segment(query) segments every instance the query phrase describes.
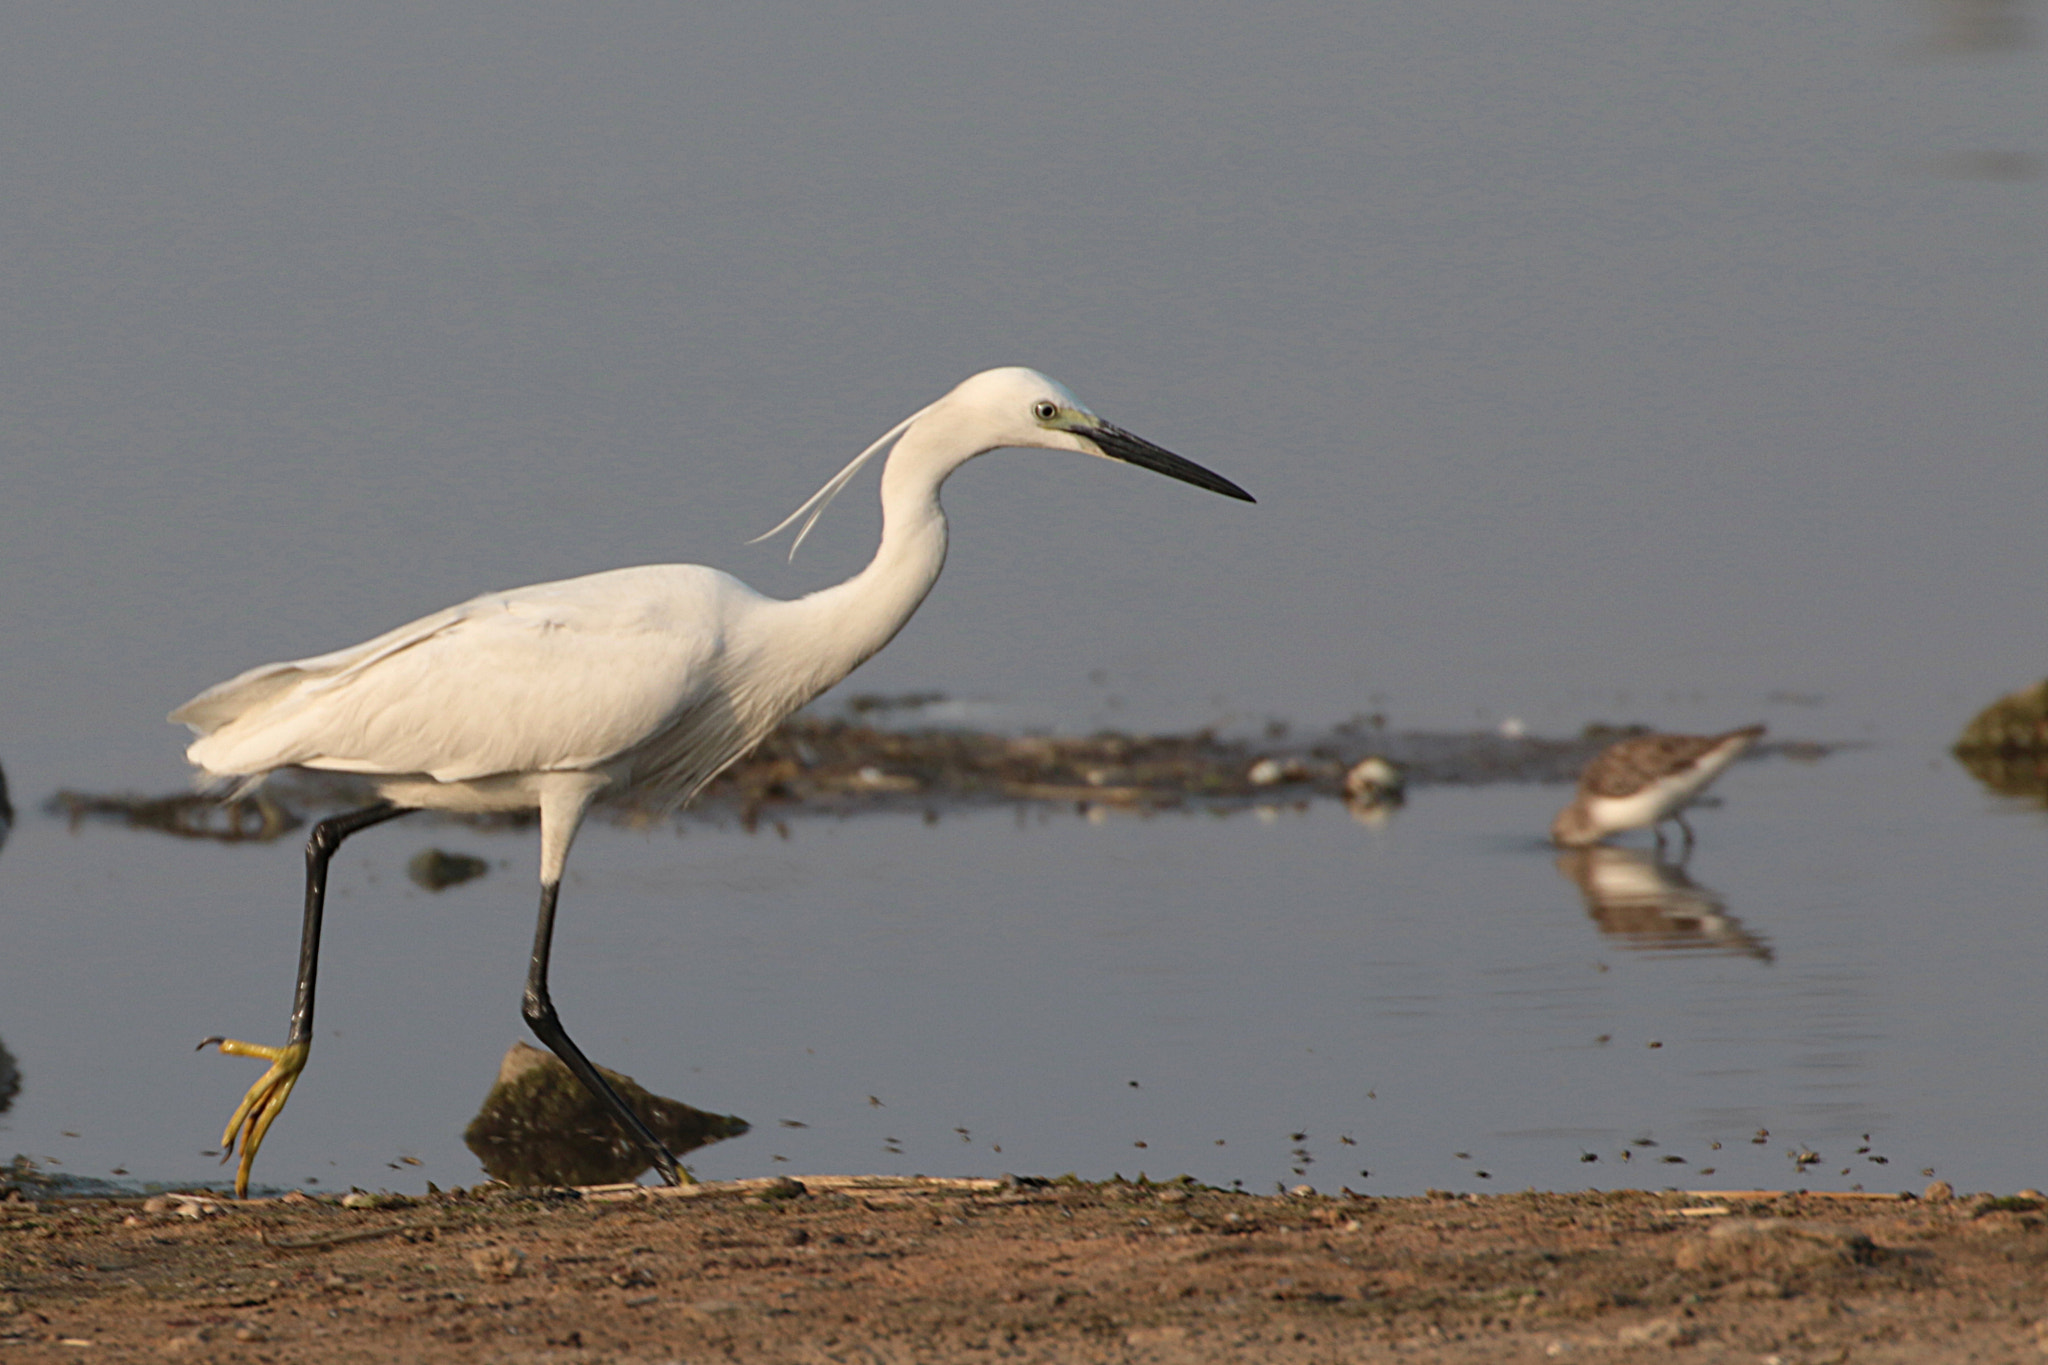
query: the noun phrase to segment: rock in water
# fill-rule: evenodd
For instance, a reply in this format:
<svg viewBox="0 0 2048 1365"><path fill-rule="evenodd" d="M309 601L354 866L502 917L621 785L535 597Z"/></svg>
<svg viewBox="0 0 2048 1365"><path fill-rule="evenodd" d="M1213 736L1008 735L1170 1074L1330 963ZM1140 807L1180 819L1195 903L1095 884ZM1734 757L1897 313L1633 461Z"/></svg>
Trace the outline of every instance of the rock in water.
<svg viewBox="0 0 2048 1365"><path fill-rule="evenodd" d="M566 1186L621 1183L635 1179L652 1165L644 1150L553 1054L518 1042L505 1054L497 1080L480 1110L465 1130L464 1141L493 1178L512 1185ZM745 1134L751 1126L741 1118L699 1111L679 1101L653 1095L630 1078L600 1066L600 1072L671 1152L681 1155L716 1141Z"/></svg>

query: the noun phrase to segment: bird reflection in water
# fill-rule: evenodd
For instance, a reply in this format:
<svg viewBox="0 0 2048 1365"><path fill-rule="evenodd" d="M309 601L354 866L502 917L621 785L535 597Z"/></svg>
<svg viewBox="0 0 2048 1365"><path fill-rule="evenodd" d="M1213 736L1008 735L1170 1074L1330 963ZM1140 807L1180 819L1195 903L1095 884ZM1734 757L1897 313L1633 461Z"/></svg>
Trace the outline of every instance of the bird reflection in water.
<svg viewBox="0 0 2048 1365"><path fill-rule="evenodd" d="M557 1187L625 1183L653 1168L653 1158L609 1108L579 1082L557 1057L522 1043L515 1043L505 1056L490 1094L464 1133L464 1141L492 1178L509 1185ZM738 1117L708 1113L651 1093L620 1073L598 1068L671 1152L678 1155L749 1131L750 1125Z"/></svg>
<svg viewBox="0 0 2048 1365"><path fill-rule="evenodd" d="M1578 888L1590 917L1604 934L1612 935L1631 948L1643 950L1704 950L1714 954L1745 955L1769 963L1775 956L1767 941L1743 927L1740 921L1726 912L1721 897L1693 881L1682 866L1664 862L1646 850L1599 845L1561 851L1554 860L1558 871Z"/></svg>

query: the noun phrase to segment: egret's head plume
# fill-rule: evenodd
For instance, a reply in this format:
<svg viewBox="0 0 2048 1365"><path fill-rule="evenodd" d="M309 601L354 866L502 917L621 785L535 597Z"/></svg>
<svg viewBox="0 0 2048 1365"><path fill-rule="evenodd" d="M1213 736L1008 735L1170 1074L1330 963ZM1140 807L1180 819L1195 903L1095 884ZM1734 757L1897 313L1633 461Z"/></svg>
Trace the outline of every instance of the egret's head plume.
<svg viewBox="0 0 2048 1365"><path fill-rule="evenodd" d="M801 524L793 541L788 556L791 561L811 529L836 497L868 461L902 435L912 424L929 411L927 407L902 420L852 460L806 501L776 526L747 542L753 544L770 539L801 519Z"/></svg>
<svg viewBox="0 0 2048 1365"><path fill-rule="evenodd" d="M790 550L791 558L830 503L869 460L904 435L912 425L930 416L937 425L933 433L942 442L958 443L933 469L932 476L938 480L972 456L1001 447L1032 447L1069 450L1142 467L1229 497L1253 502L1251 496L1231 481L1107 422L1086 409L1065 387L1027 367L1001 367L971 376L942 398L906 418L860 454L782 522L750 543L768 539L801 522Z"/></svg>

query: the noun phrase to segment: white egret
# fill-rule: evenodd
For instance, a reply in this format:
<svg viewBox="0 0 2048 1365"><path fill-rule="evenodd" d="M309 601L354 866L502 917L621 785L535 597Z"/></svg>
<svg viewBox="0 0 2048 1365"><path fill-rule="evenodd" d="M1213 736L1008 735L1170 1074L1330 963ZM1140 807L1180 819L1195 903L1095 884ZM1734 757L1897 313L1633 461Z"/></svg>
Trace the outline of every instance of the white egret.
<svg viewBox="0 0 2048 1365"><path fill-rule="evenodd" d="M1552 825L1552 840L1561 847L1586 847L1627 829L1650 827L1660 850L1663 845L1662 822L1674 821L1684 834L1684 848L1690 852L1694 836L1682 813L1766 728L1759 724L1720 734L1703 736L1651 733L1624 738L1602 751L1583 770L1573 802L1558 814Z"/></svg>
<svg viewBox="0 0 2048 1365"><path fill-rule="evenodd" d="M1068 450L1133 464L1230 497L1252 501L1236 484L1097 418L1060 385L1026 368L1001 368L976 375L886 433L768 535L801 521L796 544L865 462L894 442L881 474L882 540L870 564L847 581L792 601L770 599L723 572L697 565L649 565L484 595L343 651L255 668L198 695L170 715L199 735L186 754L205 774L251 786L287 766L361 774L372 779L381 801L317 823L308 841L302 945L293 1015L282 1047L211 1038L223 1051L272 1063L234 1111L223 1138L224 1162L240 1147L236 1194L245 1194L253 1158L308 1061L327 867L348 835L415 810L539 811L541 903L522 1010L529 1027L627 1125L671 1185L686 1178L673 1157L602 1078L565 1031L549 996L547 972L560 880L572 840L592 800L605 790L651 792L680 805L788 717L886 645L918 607L942 570L948 538L939 492L949 474L977 455L1006 446Z"/></svg>

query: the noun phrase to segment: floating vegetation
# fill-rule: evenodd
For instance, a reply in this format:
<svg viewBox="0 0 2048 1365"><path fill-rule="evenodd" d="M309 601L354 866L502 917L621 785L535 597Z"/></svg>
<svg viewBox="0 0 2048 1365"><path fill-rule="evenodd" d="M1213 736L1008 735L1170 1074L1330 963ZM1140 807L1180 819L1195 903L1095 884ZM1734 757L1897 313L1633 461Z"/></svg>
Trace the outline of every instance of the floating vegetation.
<svg viewBox="0 0 2048 1365"><path fill-rule="evenodd" d="M1016 736L961 729L894 729L848 719L799 715L710 784L683 812L686 818L787 831L784 817L897 811L938 818L943 811L1027 802L1142 812L1191 806L1222 813L1345 796L1350 779L1353 810L1391 811L1404 787L1501 783L1570 783L1595 752L1639 727L1590 726L1577 737L1555 738L1484 731L1395 733L1377 725L1346 724L1315 740L1225 738L1208 730L1179 735ZM274 775L251 798L223 803L199 793L160 797L59 792L47 808L73 822L106 820L185 837L232 841L277 839L317 813L369 804L376 796L370 781L353 775L287 770ZM598 805L597 813L618 823L643 827L671 816L659 798L630 796ZM1750 756L1824 757L1835 746L1794 741L1755 746ZM442 818L491 828L530 824L530 812ZM1366 776L1375 794L1360 802Z"/></svg>

